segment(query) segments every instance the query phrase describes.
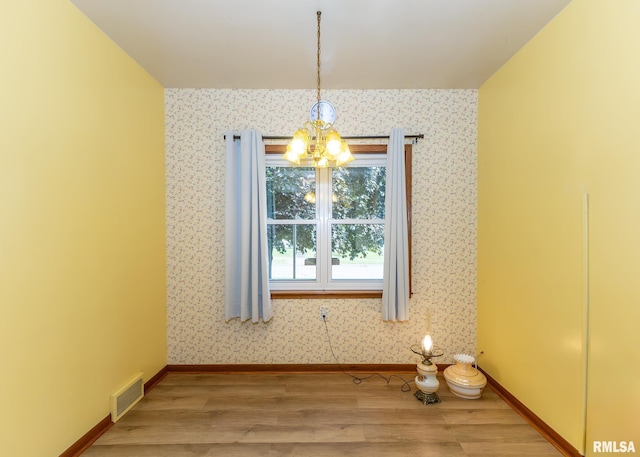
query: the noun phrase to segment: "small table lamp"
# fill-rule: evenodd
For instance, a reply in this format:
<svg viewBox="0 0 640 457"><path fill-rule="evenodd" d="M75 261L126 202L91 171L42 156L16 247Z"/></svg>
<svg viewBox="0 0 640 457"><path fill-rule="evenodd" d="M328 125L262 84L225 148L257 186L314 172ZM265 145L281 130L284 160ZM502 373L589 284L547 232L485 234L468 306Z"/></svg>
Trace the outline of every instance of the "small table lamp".
<svg viewBox="0 0 640 457"><path fill-rule="evenodd" d="M436 393L439 387L439 382L437 378L437 366L431 362L432 358L443 356L443 351L433 346L432 337L428 334L423 338L421 350L417 351L412 346L411 350L422 357L421 361L417 363L417 368L418 376L415 377L415 383L418 389L415 393L416 398L426 405L434 403L439 403L440 399Z"/></svg>

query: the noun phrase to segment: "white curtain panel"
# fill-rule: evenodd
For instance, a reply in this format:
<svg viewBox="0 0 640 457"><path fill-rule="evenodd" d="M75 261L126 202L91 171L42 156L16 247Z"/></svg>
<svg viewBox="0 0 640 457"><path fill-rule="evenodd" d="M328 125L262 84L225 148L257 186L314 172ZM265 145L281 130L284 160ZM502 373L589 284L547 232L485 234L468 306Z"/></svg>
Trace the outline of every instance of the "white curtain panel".
<svg viewBox="0 0 640 457"><path fill-rule="evenodd" d="M382 303L382 313L384 321L404 321L409 319L409 269L408 258L409 254L407 210L406 203L406 186L404 140L404 129L393 129L390 135L387 152L385 213L384 254L384 263Z"/></svg>
<svg viewBox="0 0 640 457"><path fill-rule="evenodd" d="M226 186L225 209L226 274L225 287L225 310L226 322L237 317L243 322L249 319L256 324L261 318L265 323L273 317L268 282L267 255L265 160L265 150L261 134L254 130L241 131L240 140L234 140L234 132L226 132Z"/></svg>

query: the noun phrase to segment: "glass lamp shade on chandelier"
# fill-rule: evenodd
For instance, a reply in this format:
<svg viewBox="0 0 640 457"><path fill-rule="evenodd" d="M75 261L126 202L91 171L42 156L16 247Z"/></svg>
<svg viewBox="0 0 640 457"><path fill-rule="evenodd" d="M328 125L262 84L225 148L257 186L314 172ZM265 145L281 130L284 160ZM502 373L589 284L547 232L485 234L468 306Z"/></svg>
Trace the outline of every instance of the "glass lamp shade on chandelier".
<svg viewBox="0 0 640 457"><path fill-rule="evenodd" d="M320 72L321 63L320 40L321 11L317 11L317 102L311 107L310 120L294 133L293 138L287 146L283 158L294 164L298 165L311 159L312 165L317 168L324 168L334 166L341 166L354 160L347 144L333 127L336 116L334 107L330 102L321 99L320 92L321 83Z"/></svg>

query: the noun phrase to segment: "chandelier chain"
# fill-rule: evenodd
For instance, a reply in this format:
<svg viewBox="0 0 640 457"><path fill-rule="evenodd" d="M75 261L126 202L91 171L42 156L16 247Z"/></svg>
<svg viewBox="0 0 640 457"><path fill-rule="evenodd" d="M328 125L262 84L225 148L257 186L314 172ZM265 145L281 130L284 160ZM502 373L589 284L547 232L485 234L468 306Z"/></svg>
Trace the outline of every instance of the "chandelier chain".
<svg viewBox="0 0 640 457"><path fill-rule="evenodd" d="M321 21L321 11L317 11L317 101L320 102L321 98L320 90L321 84L320 68L321 66L321 49L320 45L321 41L321 29L320 25Z"/></svg>
<svg viewBox="0 0 640 457"><path fill-rule="evenodd" d="M334 166L340 167L354 160L347 144L340 136L333 126L335 118L335 110L329 101L321 101L321 11L317 11L317 103L313 105L310 114L310 120L305 123L303 127L295 132L291 141L288 145L283 158L297 165L301 165L301 159L310 158L315 168L324 168Z"/></svg>

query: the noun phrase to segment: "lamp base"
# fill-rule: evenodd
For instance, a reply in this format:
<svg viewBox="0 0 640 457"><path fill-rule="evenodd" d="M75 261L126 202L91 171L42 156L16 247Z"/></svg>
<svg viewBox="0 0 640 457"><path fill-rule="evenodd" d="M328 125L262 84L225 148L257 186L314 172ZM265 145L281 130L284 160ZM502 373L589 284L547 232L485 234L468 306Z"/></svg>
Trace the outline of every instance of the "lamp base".
<svg viewBox="0 0 640 457"><path fill-rule="evenodd" d="M438 396L436 392L430 393L426 393L420 390L417 390L414 395L417 399L421 401L424 405L440 403L441 401Z"/></svg>

